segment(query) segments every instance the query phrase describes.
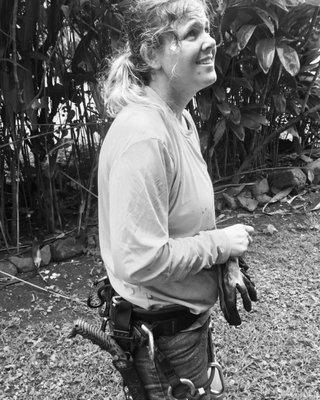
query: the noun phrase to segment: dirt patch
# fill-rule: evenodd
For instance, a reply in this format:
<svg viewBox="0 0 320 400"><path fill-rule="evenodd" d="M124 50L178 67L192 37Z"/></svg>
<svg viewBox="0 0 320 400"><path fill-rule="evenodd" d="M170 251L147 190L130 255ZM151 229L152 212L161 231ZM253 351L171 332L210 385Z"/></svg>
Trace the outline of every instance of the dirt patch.
<svg viewBox="0 0 320 400"><path fill-rule="evenodd" d="M42 276L46 279L46 283L41 279L39 275L33 272L19 275L22 279L28 282L39 287L39 288L23 283L18 283L0 286L2 300L0 306L0 317L8 319L14 314L19 314L21 324L31 324L39 322L47 322L62 321L69 322L78 317L79 315L84 316L91 312L86 306L86 302L93 280L104 275L104 269L100 261L95 261L92 257L84 256L76 259L60 263L52 264L40 270ZM59 296L58 294L68 297L68 299Z"/></svg>

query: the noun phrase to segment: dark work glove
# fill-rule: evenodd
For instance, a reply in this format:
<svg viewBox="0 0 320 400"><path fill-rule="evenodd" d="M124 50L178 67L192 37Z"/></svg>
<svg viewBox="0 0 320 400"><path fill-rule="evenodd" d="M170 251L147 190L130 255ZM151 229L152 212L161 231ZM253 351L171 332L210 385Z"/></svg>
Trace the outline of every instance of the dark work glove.
<svg viewBox="0 0 320 400"><path fill-rule="evenodd" d="M241 325L241 319L237 307L237 290L241 294L243 305L246 311L251 311L252 307L252 301L257 301L257 294L255 286L247 272L248 266L242 258L231 258L224 264L216 266L217 272L219 295L220 306L225 318L230 325Z"/></svg>

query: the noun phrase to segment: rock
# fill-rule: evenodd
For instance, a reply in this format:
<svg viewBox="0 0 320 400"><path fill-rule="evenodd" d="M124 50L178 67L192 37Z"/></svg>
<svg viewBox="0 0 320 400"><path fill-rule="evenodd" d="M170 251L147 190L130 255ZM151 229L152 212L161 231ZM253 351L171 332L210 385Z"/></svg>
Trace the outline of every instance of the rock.
<svg viewBox="0 0 320 400"><path fill-rule="evenodd" d="M320 158L319 158L314 161L307 164L304 169L307 175L309 176L312 174L313 177L312 182L314 184L319 184L320 182Z"/></svg>
<svg viewBox="0 0 320 400"><path fill-rule="evenodd" d="M255 198L254 200L251 196L251 193L247 192L244 192L237 196L237 198L241 206L245 209L251 212L255 210L256 209L258 205L258 202Z"/></svg>
<svg viewBox="0 0 320 400"><path fill-rule="evenodd" d="M217 212L221 212L224 208L225 201L224 200L223 196L220 195L215 197L215 209Z"/></svg>
<svg viewBox="0 0 320 400"><path fill-rule="evenodd" d="M20 273L29 272L35 270L35 266L32 257L21 257L13 256L9 258L10 262L11 262L15 265L17 269Z"/></svg>
<svg viewBox="0 0 320 400"><path fill-rule="evenodd" d="M264 233L268 235L272 235L276 233L277 232L279 231L273 226L275 225L270 224L269 223L263 231L263 233Z"/></svg>
<svg viewBox="0 0 320 400"><path fill-rule="evenodd" d="M289 187L294 187L299 189L305 187L307 178L303 171L299 168L295 167L290 169L285 170L275 171L269 175L268 180L271 185L276 187L279 189L283 189ZM319 171L320 174L320 168Z"/></svg>
<svg viewBox="0 0 320 400"><path fill-rule="evenodd" d="M16 276L18 273L17 267L10 262L5 260L0 262L0 271L2 271L14 276ZM2 275L0 272L0 278L4 277L6 275Z"/></svg>
<svg viewBox="0 0 320 400"><path fill-rule="evenodd" d="M270 191L272 195L275 195L279 193L280 191L281 193L281 189L278 188L274 186L271 186Z"/></svg>
<svg viewBox="0 0 320 400"><path fill-rule="evenodd" d="M310 157L304 154L302 154L299 156L301 160L307 163L309 163L313 162L313 159Z"/></svg>
<svg viewBox="0 0 320 400"><path fill-rule="evenodd" d="M41 259L41 266L46 266L50 263L51 259L51 250L49 245L46 245L40 249Z"/></svg>
<svg viewBox="0 0 320 400"><path fill-rule="evenodd" d="M87 242L87 246L90 250L99 246L99 238L98 227L96 226L94 226L87 229L87 239L86 237Z"/></svg>
<svg viewBox="0 0 320 400"><path fill-rule="evenodd" d="M265 194L261 194L257 196L256 195L256 200L257 200L259 204L266 204L270 202L271 198L272 197L268 195L264 193Z"/></svg>
<svg viewBox="0 0 320 400"><path fill-rule="evenodd" d="M226 193L223 193L223 197L225 201L226 206L231 209L234 210L238 208L238 206L236 200L231 196Z"/></svg>
<svg viewBox="0 0 320 400"><path fill-rule="evenodd" d="M73 237L68 237L65 239L61 239L56 241L51 247L51 255L53 261L63 261L82 254L85 252L85 245L83 240L79 240Z"/></svg>
<svg viewBox="0 0 320 400"><path fill-rule="evenodd" d="M252 187L252 192L255 198L257 199L257 197L268 193L270 189L269 186L267 178L265 178L255 183Z"/></svg>
<svg viewBox="0 0 320 400"><path fill-rule="evenodd" d="M245 189L246 185L245 183L241 184L240 184L236 186L232 187L228 189L228 194L233 197L236 197L238 195Z"/></svg>

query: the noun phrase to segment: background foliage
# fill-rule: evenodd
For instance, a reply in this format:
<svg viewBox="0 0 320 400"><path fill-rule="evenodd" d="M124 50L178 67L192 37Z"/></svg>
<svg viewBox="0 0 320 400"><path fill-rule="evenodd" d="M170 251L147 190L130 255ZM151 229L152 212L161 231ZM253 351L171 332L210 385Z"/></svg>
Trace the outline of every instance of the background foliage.
<svg viewBox="0 0 320 400"><path fill-rule="evenodd" d="M126 0L116 3L110 0L0 0L0 244L8 249L12 243L19 249L20 238L28 239L36 234L37 229L53 232L64 229L71 222L84 229L88 226L96 196L96 175L99 147L111 121L104 118L102 101L98 90L96 77L108 58L121 46L125 37L121 20L121 9L126 6ZM218 80L213 86L201 92L189 106L198 126L205 155L213 181L232 176L236 182L244 171L277 165L280 133L289 133L295 150L299 152L317 144L320 118L320 89L318 84L320 47L320 20L318 0L242 0L211 0L216 15L212 19L212 28L218 41L217 66Z"/></svg>

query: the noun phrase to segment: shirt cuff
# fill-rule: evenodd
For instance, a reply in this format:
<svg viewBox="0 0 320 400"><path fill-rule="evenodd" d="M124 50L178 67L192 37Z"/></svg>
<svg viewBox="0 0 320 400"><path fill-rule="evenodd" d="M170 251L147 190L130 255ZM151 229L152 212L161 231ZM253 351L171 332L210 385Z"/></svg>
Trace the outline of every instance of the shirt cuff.
<svg viewBox="0 0 320 400"><path fill-rule="evenodd" d="M217 229L210 232L211 234L212 240L215 246L216 246L217 256L215 263L216 264L222 264L226 262L228 260L230 256L231 248L230 240L228 236L223 229Z"/></svg>

